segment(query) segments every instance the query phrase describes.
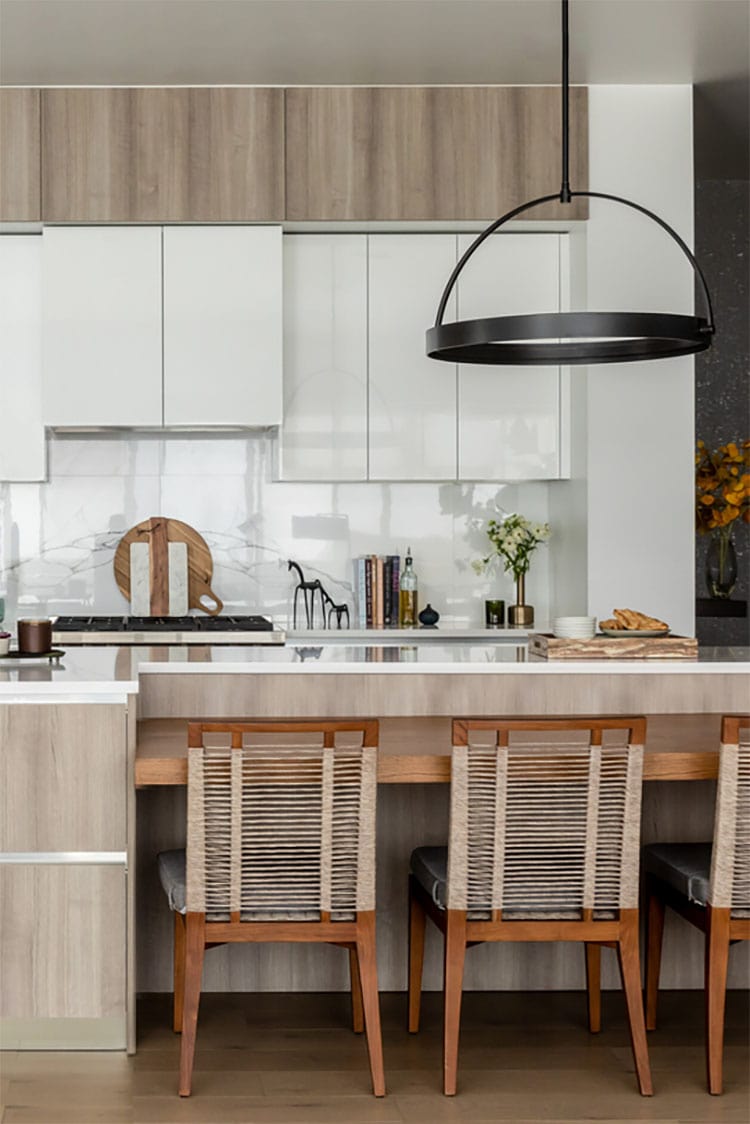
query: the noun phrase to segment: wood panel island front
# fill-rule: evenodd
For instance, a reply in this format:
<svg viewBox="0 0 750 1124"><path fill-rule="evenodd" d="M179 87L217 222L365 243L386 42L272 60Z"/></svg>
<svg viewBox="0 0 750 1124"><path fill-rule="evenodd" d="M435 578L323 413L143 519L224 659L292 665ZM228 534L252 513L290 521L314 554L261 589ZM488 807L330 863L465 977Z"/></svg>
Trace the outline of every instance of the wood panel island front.
<svg viewBox="0 0 750 1124"><path fill-rule="evenodd" d="M60 666L3 664L0 673L0 1045L6 1048L135 1049L136 994L171 988L171 918L156 875L156 852L184 844L187 725L188 718L374 717L381 720L378 817L378 927L380 987L403 992L406 982L406 876L412 847L446 842L451 716L644 714L648 717L642 841L710 839L721 714L747 711L750 700L750 649L704 649L695 660L604 661L551 664L530 658L523 644L434 642L420 644L296 643L280 649L88 647L68 650ZM271 945L215 948L206 959L204 991L346 991L347 967L334 948ZM511 946L478 948L467 961L467 989L542 989L583 988L583 961L574 947ZM677 921L665 944L664 987L702 987L701 935ZM425 987L442 986L437 942L427 948ZM748 986L747 948L731 960L730 986Z"/></svg>

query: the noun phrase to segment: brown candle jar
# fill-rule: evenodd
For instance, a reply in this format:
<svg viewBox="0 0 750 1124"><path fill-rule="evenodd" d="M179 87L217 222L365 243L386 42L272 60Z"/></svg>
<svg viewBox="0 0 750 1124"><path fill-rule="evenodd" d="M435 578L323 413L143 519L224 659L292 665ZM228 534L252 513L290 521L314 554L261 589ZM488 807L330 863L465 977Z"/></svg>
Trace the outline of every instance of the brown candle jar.
<svg viewBox="0 0 750 1124"><path fill-rule="evenodd" d="M17 622L18 644L19 653L30 654L43 654L49 652L52 646L52 622L48 619L22 619Z"/></svg>

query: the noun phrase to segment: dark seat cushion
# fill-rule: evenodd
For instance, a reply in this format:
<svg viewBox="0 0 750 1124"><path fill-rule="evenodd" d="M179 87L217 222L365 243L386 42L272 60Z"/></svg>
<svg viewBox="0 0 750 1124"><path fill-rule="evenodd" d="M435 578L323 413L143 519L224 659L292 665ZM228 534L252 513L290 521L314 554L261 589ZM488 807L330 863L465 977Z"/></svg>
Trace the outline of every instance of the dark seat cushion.
<svg viewBox="0 0 750 1124"><path fill-rule="evenodd" d="M157 861L160 880L172 910L182 914L186 914L186 849L178 849L159 853ZM296 910L246 911L242 910L241 917L242 922L257 921L320 921L320 912L316 910ZM355 919L355 913L348 910L332 910L331 921L351 921ZM229 920L229 913L207 913L207 921Z"/></svg>
<svg viewBox="0 0 750 1124"><path fill-rule="evenodd" d="M410 869L412 874L427 892L440 910L447 909L447 878L448 850L447 846L427 846L414 849L410 859ZM580 910L575 908L561 910L542 905L532 903L521 908L505 909L503 915L505 920L580 920ZM468 910L468 920L482 920L491 917L488 909ZM600 909L594 912L595 920L605 920L615 918L615 911Z"/></svg>
<svg viewBox="0 0 750 1124"><path fill-rule="evenodd" d="M447 901L447 868L448 850L447 846L426 846L415 849L412 853L410 860L410 871L431 897L437 906L441 909L445 909Z"/></svg>
<svg viewBox="0 0 750 1124"><path fill-rule="evenodd" d="M710 876L712 848L712 843L660 843L647 846L643 854L643 864L645 871L654 875L676 890L690 901L700 905L707 905L709 898Z"/></svg>
<svg viewBox="0 0 750 1124"><path fill-rule="evenodd" d="M158 855L158 868L161 884L168 898L170 909L181 914L186 913L186 849L180 849L163 852Z"/></svg>

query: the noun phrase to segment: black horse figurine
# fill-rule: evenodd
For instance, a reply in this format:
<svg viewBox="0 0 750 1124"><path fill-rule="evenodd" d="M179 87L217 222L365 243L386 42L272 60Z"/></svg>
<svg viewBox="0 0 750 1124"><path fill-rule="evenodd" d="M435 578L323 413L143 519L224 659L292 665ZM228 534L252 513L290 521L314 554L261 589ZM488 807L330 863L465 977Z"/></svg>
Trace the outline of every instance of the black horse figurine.
<svg viewBox="0 0 750 1124"><path fill-rule="evenodd" d="M350 618L348 604L336 604L325 589L319 579L307 580L299 564L289 559L288 564L288 570L296 572L299 579L294 591L293 612L293 628L297 629L297 610L299 594L302 593L305 608L306 626L309 630L315 627L315 615L316 595L319 595L321 618L323 628L331 627L331 618L335 613L337 628L342 628L342 620L346 618L346 626L350 627Z"/></svg>
<svg viewBox="0 0 750 1124"><path fill-rule="evenodd" d="M316 594L320 595L320 609L324 628L326 623L325 607L321 582L317 579L310 581L306 580L302 569L296 562L288 560L288 571L296 571L299 579L294 591L293 612L293 628L297 629L297 608L299 594L302 592L305 609L306 627L311 630L314 626Z"/></svg>
<svg viewBox="0 0 750 1124"><path fill-rule="evenodd" d="M321 585L321 592L324 600L324 604L328 606L326 618L326 627L331 628L331 618L335 613L336 621L336 626L339 630L343 627L342 622L345 617L346 623L346 628L350 628L350 617L348 604L344 603L336 604L324 588Z"/></svg>

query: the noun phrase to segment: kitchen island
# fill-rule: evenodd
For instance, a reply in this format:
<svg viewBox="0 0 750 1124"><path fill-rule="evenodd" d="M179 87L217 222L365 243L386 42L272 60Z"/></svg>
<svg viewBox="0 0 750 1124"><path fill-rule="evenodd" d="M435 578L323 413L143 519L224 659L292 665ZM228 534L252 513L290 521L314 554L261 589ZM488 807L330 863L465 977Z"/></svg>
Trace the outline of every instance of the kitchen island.
<svg viewBox="0 0 750 1124"><path fill-rule="evenodd" d="M466 714L646 714L648 718L642 840L703 839L711 835L720 715L750 706L750 650L703 649L696 660L618 660L547 663L528 656L524 645L503 643L350 644L317 642L274 649L218 647L70 647L58 666L6 664L0 668L0 741L2 745L3 835L0 845L3 902L2 1032L5 1045L134 1048L135 991L165 991L171 986L171 919L156 877L155 854L185 841L185 723L188 718L371 716L382 720L378 833L379 961L383 991L405 988L406 875L411 847L446 840L451 716ZM206 960L205 990L344 990L347 986L346 965L335 949L280 946L214 949ZM470 989L582 988L584 968L577 949L486 946L471 954L465 986ZM700 936L677 921L665 939L665 987L700 987L703 976ZM441 983L437 942L428 946L425 981L429 989ZM732 955L730 985L741 986L747 979L746 949ZM614 965L608 965L605 985L615 981Z"/></svg>

